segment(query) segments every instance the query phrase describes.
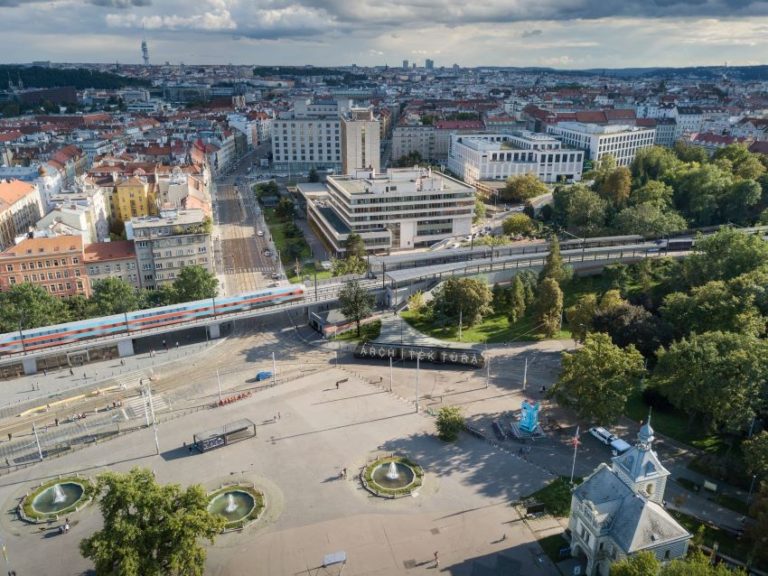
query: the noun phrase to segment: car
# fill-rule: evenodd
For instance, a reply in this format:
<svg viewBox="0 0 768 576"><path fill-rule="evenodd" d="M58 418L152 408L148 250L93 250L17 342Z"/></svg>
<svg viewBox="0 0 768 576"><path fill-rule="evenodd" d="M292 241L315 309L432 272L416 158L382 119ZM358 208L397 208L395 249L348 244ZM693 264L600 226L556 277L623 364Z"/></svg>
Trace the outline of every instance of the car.
<svg viewBox="0 0 768 576"><path fill-rule="evenodd" d="M506 437L502 427L498 420L494 420L492 423L492 428L494 433L498 440L503 441Z"/></svg>
<svg viewBox="0 0 768 576"><path fill-rule="evenodd" d="M263 381L272 378L273 374L271 371L261 371L257 373L256 377L256 381Z"/></svg>
<svg viewBox="0 0 768 576"><path fill-rule="evenodd" d="M263 237L264 236L264 232L262 230L258 230L257 232L257 236L259 237Z"/></svg>
<svg viewBox="0 0 768 576"><path fill-rule="evenodd" d="M269 287L274 288L274 287L278 287L280 286L279 282L273 282L269 284Z"/></svg>
<svg viewBox="0 0 768 576"><path fill-rule="evenodd" d="M603 427L593 427L589 429L589 433L598 440L605 445L609 445L618 438Z"/></svg>
<svg viewBox="0 0 768 576"><path fill-rule="evenodd" d="M275 280L279 280L280 279L280 275L276 272L273 272L271 275L271 279Z"/></svg>

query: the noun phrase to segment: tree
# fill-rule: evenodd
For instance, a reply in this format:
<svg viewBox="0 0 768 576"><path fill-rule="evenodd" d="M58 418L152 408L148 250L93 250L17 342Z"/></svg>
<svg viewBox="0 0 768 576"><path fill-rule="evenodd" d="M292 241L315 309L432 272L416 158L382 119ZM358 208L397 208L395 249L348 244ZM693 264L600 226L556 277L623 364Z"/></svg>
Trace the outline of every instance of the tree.
<svg viewBox="0 0 768 576"><path fill-rule="evenodd" d="M695 550L689 554L686 558L676 559L663 566L658 576L747 576L743 570L736 568L732 569L725 563L721 563L716 565L712 565L712 559L699 550Z"/></svg>
<svg viewBox="0 0 768 576"><path fill-rule="evenodd" d="M588 293L581 296L576 303L566 310L566 317L572 335L575 342L583 343L587 335L592 329L593 318L597 310L597 295L594 293Z"/></svg>
<svg viewBox="0 0 768 576"><path fill-rule="evenodd" d="M184 266L172 284L176 302L184 302L207 299L216 297L218 290L218 280L216 276L200 265Z"/></svg>
<svg viewBox="0 0 768 576"><path fill-rule="evenodd" d="M659 180L663 178L666 174L674 170L681 162L672 150L657 146L638 150L632 163L631 170L634 181L641 186L650 181Z"/></svg>
<svg viewBox="0 0 768 576"><path fill-rule="evenodd" d="M492 291L484 280L472 278L458 278L452 277L444 281L433 293L433 312L437 320L444 324L456 324L461 319L462 324L471 326L481 321L484 316L492 312L491 304L493 297Z"/></svg>
<svg viewBox="0 0 768 576"><path fill-rule="evenodd" d="M27 329L67 322L69 318L67 307L63 300L51 295L40 286L27 283L12 285L9 290L0 293L0 333L16 332L20 329Z"/></svg>
<svg viewBox="0 0 768 576"><path fill-rule="evenodd" d="M500 192L500 196L504 201L522 203L537 196L546 194L550 191L545 184L541 182L535 174L528 173L523 175L508 177L505 187Z"/></svg>
<svg viewBox="0 0 768 576"><path fill-rule="evenodd" d="M64 298L64 302L68 311L67 316L71 321L75 321L87 319L93 315L91 304L87 298L81 294L77 294Z"/></svg>
<svg viewBox="0 0 768 576"><path fill-rule="evenodd" d="M617 168L610 173L601 184L598 189L598 193L615 207L620 208L624 206L629 198L631 187L631 174L628 168L622 166Z"/></svg>
<svg viewBox="0 0 768 576"><path fill-rule="evenodd" d="M349 274L361 274L367 270L367 261L356 256L349 256L344 259L331 259L332 267L332 276L341 276Z"/></svg>
<svg viewBox="0 0 768 576"><path fill-rule="evenodd" d="M633 345L624 350L612 343L608 335L600 333L587 334L583 347L572 353L563 353L561 371L557 381L550 393L562 404L573 407L580 417L599 424L615 422L624 412L628 398L639 388L644 369L643 358Z"/></svg>
<svg viewBox="0 0 768 576"><path fill-rule="evenodd" d="M766 546L766 534L768 534L768 486L763 484L755 500L750 508L750 515L754 520L748 523L745 532L745 536L751 544L750 560L761 562L768 560L768 546Z"/></svg>
<svg viewBox="0 0 768 576"><path fill-rule="evenodd" d="M602 231L605 226L608 203L595 192L583 185L575 185L568 187L559 187L553 194L553 217L556 223L567 228L571 232L579 236L593 236Z"/></svg>
<svg viewBox="0 0 768 576"><path fill-rule="evenodd" d="M550 278L554 280L559 284L565 280L570 276L564 267L563 260L561 255L559 242L556 236L552 235L550 242L549 250L543 268L539 274L539 283L545 279Z"/></svg>
<svg viewBox="0 0 768 576"><path fill-rule="evenodd" d="M415 314L420 314L424 309L426 305L424 295L422 291L417 291L408 298L408 309Z"/></svg>
<svg viewBox="0 0 768 576"><path fill-rule="evenodd" d="M163 284L154 290L146 290L141 293L141 297L143 301L141 308L148 308L166 306L177 302L177 296L173 284Z"/></svg>
<svg viewBox="0 0 768 576"><path fill-rule="evenodd" d="M558 283L552 278L546 278L539 283L536 305L536 324L541 326L546 337L550 338L556 335L560 328L563 308L563 294Z"/></svg>
<svg viewBox="0 0 768 576"><path fill-rule="evenodd" d="M362 238L359 234L353 232L349 234L345 242L345 248L347 257L352 256L362 259L365 259L367 254L365 244Z"/></svg>
<svg viewBox="0 0 768 576"><path fill-rule="evenodd" d="M679 214L672 210L664 211L656 205L648 203L625 208L618 213L614 222L614 228L618 234L637 234L648 237L661 236L688 229L687 221Z"/></svg>
<svg viewBox="0 0 768 576"><path fill-rule="evenodd" d="M360 331L361 321L372 314L375 299L373 294L361 286L357 280L353 280L346 283L339 294L339 300L341 312L347 320L356 322L357 336L360 337Z"/></svg>
<svg viewBox="0 0 768 576"><path fill-rule="evenodd" d="M514 279L510 292L508 312L509 323L515 323L521 319L525 313L527 305L526 304L525 287L522 280L519 275L516 275Z"/></svg>
<svg viewBox="0 0 768 576"><path fill-rule="evenodd" d="M671 186L659 181L652 180L639 187L632 190L629 200L630 205L652 205L662 210L665 210L672 207L674 190Z"/></svg>
<svg viewBox="0 0 768 576"><path fill-rule="evenodd" d="M473 222L477 222L485 218L486 214L486 207L484 203L481 199L476 197L475 200L474 214L473 218Z"/></svg>
<svg viewBox="0 0 768 576"><path fill-rule="evenodd" d="M294 214L294 203L290 198L286 197L282 197L279 201L277 206L275 209L275 215L279 218L284 221L292 221Z"/></svg>
<svg viewBox="0 0 768 576"><path fill-rule="evenodd" d="M314 167L310 169L308 176L308 181L311 183L315 183L319 182L320 179L317 171Z"/></svg>
<svg viewBox="0 0 768 576"><path fill-rule="evenodd" d="M760 204L762 196L762 189L759 183L752 179L744 179L733 183L726 191L720 202L720 213L723 221L740 225L744 225L755 219L757 208Z"/></svg>
<svg viewBox="0 0 768 576"><path fill-rule="evenodd" d="M626 302L606 309L598 309L592 320L594 331L608 333L613 343L623 348L633 345L644 357L652 357L660 346L668 344L671 340L671 334L667 325L643 307L630 304Z"/></svg>
<svg viewBox="0 0 768 576"><path fill-rule="evenodd" d="M205 539L212 542L225 525L224 517L208 513L208 499L204 490L198 485L183 489L178 485L158 485L152 472L146 469L135 468L128 473L107 472L98 476L96 483L96 496L103 519L103 528L80 542L80 554L94 562L96 575L147 576L182 575L203 576L206 552L198 540Z"/></svg>
<svg viewBox="0 0 768 576"><path fill-rule="evenodd" d="M91 299L96 314L104 316L123 313L139 309L140 307L140 300L134 286L117 277L111 277L94 282Z"/></svg>
<svg viewBox="0 0 768 576"><path fill-rule="evenodd" d="M535 230L535 226L533 220L525 214L521 213L516 213L508 217L502 222L502 229L505 235L530 235Z"/></svg>
<svg viewBox="0 0 768 576"><path fill-rule="evenodd" d="M515 275L522 281L524 286L526 307L533 305L536 300L536 292L538 285L537 275L532 270L525 270Z"/></svg>
<svg viewBox="0 0 768 576"><path fill-rule="evenodd" d="M712 430L723 429L732 432L745 429L761 405L768 369L768 343L753 336L723 332L708 332L700 335L693 333L688 338L672 343L667 351L661 350L657 353L658 361L650 382L651 387L658 389L673 405L689 414L692 423L696 417L702 417Z"/></svg>
<svg viewBox="0 0 768 576"><path fill-rule="evenodd" d="M711 280L728 280L755 270L768 263L768 244L759 236L745 234L730 228L724 228L712 235L704 238L697 238L695 246L695 252L685 259L683 263L683 275L689 286L701 285Z"/></svg>
<svg viewBox="0 0 768 576"><path fill-rule="evenodd" d="M695 165L673 176L670 183L675 190L674 197L675 205L685 217L692 221L696 226L706 226L718 223L720 216L719 211L725 196L733 182L733 177L731 173L713 164Z"/></svg>
<svg viewBox="0 0 768 576"><path fill-rule="evenodd" d="M640 551L628 557L623 558L611 564L610 569L610 576L657 576L661 567L660 563L652 552L646 551Z"/></svg>
<svg viewBox="0 0 768 576"><path fill-rule="evenodd" d="M762 478L768 478L768 432L762 430L760 433L747 440L742 443L741 447L746 465L748 469L751 473L756 474Z"/></svg>
<svg viewBox="0 0 768 576"><path fill-rule="evenodd" d="M438 437L442 440L448 442L452 442L458 439L459 434L464 427L465 420L459 407L453 406L443 406L439 411L436 420L436 426L438 433Z"/></svg>
<svg viewBox="0 0 768 576"><path fill-rule="evenodd" d="M673 149L679 160L690 163L695 162L702 164L706 163L709 159L706 150L700 147L688 144L681 140L678 140L675 144Z"/></svg>

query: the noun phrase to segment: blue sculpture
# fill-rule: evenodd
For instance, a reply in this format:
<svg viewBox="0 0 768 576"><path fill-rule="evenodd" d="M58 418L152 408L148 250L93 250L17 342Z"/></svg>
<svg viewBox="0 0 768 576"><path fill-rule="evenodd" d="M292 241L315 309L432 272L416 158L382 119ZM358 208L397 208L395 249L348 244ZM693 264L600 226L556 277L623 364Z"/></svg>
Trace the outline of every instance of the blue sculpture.
<svg viewBox="0 0 768 576"><path fill-rule="evenodd" d="M537 428L539 427L538 416L540 408L540 403L538 402L532 403L527 400L523 400L522 405L521 417L519 425L520 430L526 433L532 434L536 432Z"/></svg>

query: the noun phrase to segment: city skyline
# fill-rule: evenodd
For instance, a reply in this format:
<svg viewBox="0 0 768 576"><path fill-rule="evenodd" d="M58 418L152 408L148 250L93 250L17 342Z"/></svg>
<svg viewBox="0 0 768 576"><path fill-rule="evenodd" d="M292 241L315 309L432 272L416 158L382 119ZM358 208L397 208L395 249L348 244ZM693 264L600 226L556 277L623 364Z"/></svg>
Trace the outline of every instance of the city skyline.
<svg viewBox="0 0 768 576"><path fill-rule="evenodd" d="M706 65L750 65L764 63L760 59L768 47L768 3L764 0L682 0L628 1L552 0L534 5L492 0L480 6L467 6L455 0L428 0L419 3L393 2L383 7L370 1L327 0L281 1L205 0L194 7L176 0L0 0L0 10L6 30L0 40L0 60L4 63L37 61L141 63L141 40L147 38L151 63L243 64L399 66L404 59L423 65L426 58L434 60L436 66L545 66L563 69Z"/></svg>

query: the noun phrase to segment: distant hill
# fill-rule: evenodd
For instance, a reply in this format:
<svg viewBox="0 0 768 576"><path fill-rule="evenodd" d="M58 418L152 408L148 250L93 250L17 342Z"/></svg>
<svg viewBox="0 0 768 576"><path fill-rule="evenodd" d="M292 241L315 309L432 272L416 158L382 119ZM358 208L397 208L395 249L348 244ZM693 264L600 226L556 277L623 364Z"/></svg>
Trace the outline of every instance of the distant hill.
<svg viewBox="0 0 768 576"><path fill-rule="evenodd" d="M758 65L754 66L710 66L675 68L671 67L627 68L612 69L608 68L597 68L578 70L563 70L551 68L534 67L506 68L523 72L544 74L549 73L577 77L600 75L625 78L636 77L665 77L669 78L682 77L697 77L705 80L721 78L725 76L733 79L747 81L757 81L768 80L768 65Z"/></svg>
<svg viewBox="0 0 768 576"><path fill-rule="evenodd" d="M88 88L103 89L117 89L125 87L143 86L147 87L151 84L144 80L126 77L114 74L95 71L81 68L75 69L60 69L34 66L30 67L11 65L0 65L0 89L9 89L9 81L16 85L20 77L25 88L46 88L72 86L79 90Z"/></svg>

